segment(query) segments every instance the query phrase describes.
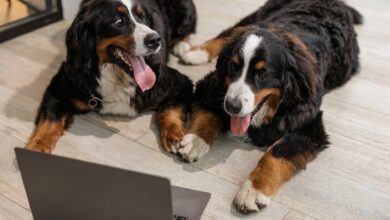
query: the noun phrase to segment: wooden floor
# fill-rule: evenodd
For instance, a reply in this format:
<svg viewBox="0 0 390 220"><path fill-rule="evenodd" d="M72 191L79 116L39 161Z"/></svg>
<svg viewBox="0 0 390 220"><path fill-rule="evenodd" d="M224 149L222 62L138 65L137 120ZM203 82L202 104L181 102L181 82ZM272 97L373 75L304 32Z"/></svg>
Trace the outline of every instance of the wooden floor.
<svg viewBox="0 0 390 220"><path fill-rule="evenodd" d="M152 113L132 119L116 117L104 117L94 114L77 117L73 126L58 143L55 154L169 177L174 185L212 192L212 197L202 219L390 219L390 42L390 0L348 0L348 2L362 12L365 18L365 24L357 28L362 52L361 57L362 67L360 73L345 86L326 97L322 108L325 112L325 123L332 143L329 149L322 152L316 160L284 186L274 197L269 207L257 214L249 216L244 216L237 213L231 203L240 186L254 167L263 152L257 148L226 135L220 138L207 156L199 162L191 164L183 163L162 151L156 139L157 134ZM13 150L14 146L23 146L33 128L33 120L35 112L44 89L64 58L64 34L70 22L59 22L0 45L0 219L32 219L19 171L16 166ZM192 39L196 44L211 37L243 16L263 4L265 0L196 0L199 16L198 34ZM214 67L214 63L197 67L180 66L175 58L170 63L197 80Z"/></svg>

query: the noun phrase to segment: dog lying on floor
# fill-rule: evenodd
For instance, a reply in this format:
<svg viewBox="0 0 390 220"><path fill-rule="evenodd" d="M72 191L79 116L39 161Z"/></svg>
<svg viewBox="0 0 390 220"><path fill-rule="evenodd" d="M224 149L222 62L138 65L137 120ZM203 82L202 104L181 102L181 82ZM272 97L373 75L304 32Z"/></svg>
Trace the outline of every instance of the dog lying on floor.
<svg viewBox="0 0 390 220"><path fill-rule="evenodd" d="M298 171L305 168L328 143L320 108L323 96L330 91L344 84L358 71L359 65L358 55L359 51L354 25L362 23L362 16L354 9L337 0L269 0L265 5L216 37L200 46L192 48L179 54L182 60L189 64L197 64L207 62L218 56L216 70L197 83L195 94L195 109L192 115L190 128L177 151L183 159L191 162L197 160L206 154L220 131L230 130L235 136L244 136L254 144L260 146L268 146L267 150L237 195L234 202L239 210L244 213L254 212L269 204L270 196L275 193L282 184Z"/></svg>
<svg viewBox="0 0 390 220"><path fill-rule="evenodd" d="M59 138L72 121L73 115L87 113L93 111L103 114L123 115L133 117L143 112L153 110L157 111L157 123L161 133L161 143L170 152L180 142L185 132L185 116L190 106L190 101L193 95L193 85L189 78L166 65L171 45L185 38L195 31L196 21L196 12L192 0L185 0L178 2L167 0L84 0L76 17L68 31L66 37L67 56L56 75L52 79L44 95L36 117L36 127L25 148L48 153L51 153Z"/></svg>

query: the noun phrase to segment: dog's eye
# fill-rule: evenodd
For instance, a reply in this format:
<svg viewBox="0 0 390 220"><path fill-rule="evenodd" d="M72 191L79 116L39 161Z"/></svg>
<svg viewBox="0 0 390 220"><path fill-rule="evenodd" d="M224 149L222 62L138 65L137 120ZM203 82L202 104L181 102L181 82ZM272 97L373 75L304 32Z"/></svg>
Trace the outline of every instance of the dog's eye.
<svg viewBox="0 0 390 220"><path fill-rule="evenodd" d="M241 66L240 65L239 63L232 62L231 65L231 71L232 69L234 73L235 72L239 71Z"/></svg>
<svg viewBox="0 0 390 220"><path fill-rule="evenodd" d="M264 77L267 72L267 69L266 68L262 68L262 69L256 71L256 76L260 77Z"/></svg>
<svg viewBox="0 0 390 220"><path fill-rule="evenodd" d="M115 20L115 25L118 26L122 26L124 24L123 19L119 18L120 19Z"/></svg>
<svg viewBox="0 0 390 220"><path fill-rule="evenodd" d="M147 18L145 14L143 13L139 14L136 15L136 16L139 20L140 22L145 23L147 22Z"/></svg>

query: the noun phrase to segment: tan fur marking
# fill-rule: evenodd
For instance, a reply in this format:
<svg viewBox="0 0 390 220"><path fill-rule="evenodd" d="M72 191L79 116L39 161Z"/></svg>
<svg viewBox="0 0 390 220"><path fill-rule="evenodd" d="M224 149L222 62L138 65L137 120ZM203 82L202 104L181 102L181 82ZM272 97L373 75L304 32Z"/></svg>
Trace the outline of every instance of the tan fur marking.
<svg viewBox="0 0 390 220"><path fill-rule="evenodd" d="M227 89L230 85L231 83L231 80L229 76L225 76L225 85Z"/></svg>
<svg viewBox="0 0 390 220"><path fill-rule="evenodd" d="M90 105L89 107L88 103L85 102L77 99L74 99L73 102L74 107L81 111L87 111L91 110Z"/></svg>
<svg viewBox="0 0 390 220"><path fill-rule="evenodd" d="M256 70L260 70L264 68L266 66L266 62L264 61L260 61L255 64L255 68Z"/></svg>
<svg viewBox="0 0 390 220"><path fill-rule="evenodd" d="M270 123L274 117L279 105L281 93L279 89L273 88L269 89L264 89L260 91L255 94L255 106L259 105L261 103L264 98L268 96L268 98L265 104L269 105L268 106L268 110L262 119L263 123L266 124Z"/></svg>
<svg viewBox="0 0 390 220"><path fill-rule="evenodd" d="M209 61L210 61L219 55L227 41L227 38L215 38L217 39L213 39L206 42L200 46L198 47L191 48L191 50L197 50L199 49L207 51Z"/></svg>
<svg viewBox="0 0 390 220"><path fill-rule="evenodd" d="M234 55L232 58L232 62L236 64L239 64L240 62L239 56L238 55Z"/></svg>
<svg viewBox="0 0 390 220"><path fill-rule="evenodd" d="M270 196L277 191L282 184L286 181L289 180L296 170L296 169L291 162L285 159L281 158L277 158L272 155L269 149L263 156L258 163L256 168L251 174L249 178L253 182L253 187L262 192L267 196Z"/></svg>
<svg viewBox="0 0 390 220"><path fill-rule="evenodd" d="M114 74L115 72L116 77L113 82L114 84L122 87L125 86L129 86L131 85L128 80L127 78L128 76L126 72L120 67L116 65L114 65L113 68Z"/></svg>
<svg viewBox="0 0 390 220"><path fill-rule="evenodd" d="M157 115L157 126L158 126L160 130L161 142L164 148L168 151L170 151L170 147L173 145L178 144L182 139L185 133L185 118L183 114L182 109L181 107L175 107L159 112Z"/></svg>
<svg viewBox="0 0 390 220"><path fill-rule="evenodd" d="M137 15L141 15L145 12L144 11L141 5L137 5L139 6L136 6L135 11L135 12Z"/></svg>
<svg viewBox="0 0 390 220"><path fill-rule="evenodd" d="M97 47L96 49L99 57L99 64L101 65L108 62L107 48L112 45L120 48L130 53L135 49L135 44L133 36L121 35L110 38L104 39L103 39L98 42Z"/></svg>
<svg viewBox="0 0 390 220"><path fill-rule="evenodd" d="M35 129L25 148L37 151L47 153L51 153L55 146L60 136L62 136L65 129L70 126L71 120L68 120L65 116L59 120L54 122L47 120L41 119Z"/></svg>
<svg viewBox="0 0 390 220"><path fill-rule="evenodd" d="M271 122L274 117L275 114L278 108L280 100L280 96L274 96L272 95L268 98L267 103L268 107L268 111L264 117L263 118L263 123L267 124Z"/></svg>
<svg viewBox="0 0 390 220"><path fill-rule="evenodd" d="M128 12L126 7L124 5L120 5L122 6L119 6L117 10L119 10L117 11L123 14L126 14Z"/></svg>
<svg viewBox="0 0 390 220"><path fill-rule="evenodd" d="M222 121L216 116L212 113L204 110L200 110L193 113L191 117L191 127L188 133L192 133L195 134L200 137L207 143L211 145L219 133L222 127Z"/></svg>
<svg viewBox="0 0 390 220"><path fill-rule="evenodd" d="M227 43L233 39L244 33L255 29L258 28L256 25L250 25L246 26L238 27L232 30L229 36L228 36L217 38L212 39L197 47L194 47L190 50L197 50L199 49L207 51L209 61L210 61L219 55L222 50Z"/></svg>
<svg viewBox="0 0 390 220"><path fill-rule="evenodd" d="M269 88L267 89L263 89L255 93L255 106L256 106L261 103L262 100L266 97L270 95L276 96L280 98L281 92L279 89L275 88Z"/></svg>
<svg viewBox="0 0 390 220"><path fill-rule="evenodd" d="M259 27L256 25L248 25L246 26L236 27L233 31L233 35L232 37L234 38L246 32L248 32L256 29Z"/></svg>

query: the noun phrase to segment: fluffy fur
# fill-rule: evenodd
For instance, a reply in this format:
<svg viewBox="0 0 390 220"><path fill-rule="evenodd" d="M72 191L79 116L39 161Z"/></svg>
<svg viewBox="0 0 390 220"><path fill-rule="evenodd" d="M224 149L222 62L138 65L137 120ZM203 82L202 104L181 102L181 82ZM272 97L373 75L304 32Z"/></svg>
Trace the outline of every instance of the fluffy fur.
<svg viewBox="0 0 390 220"><path fill-rule="evenodd" d="M44 95L36 117L36 128L27 144L27 148L48 153L52 151L56 142L63 132L71 124L73 115L94 111L99 113L129 116L133 116L146 111L157 111L159 115L169 112L172 120L165 120L166 115L157 118L161 121L159 125L164 143L177 144L182 138L184 132L184 120L190 106L190 102L193 92L193 85L189 78L166 65L171 46L195 31L196 19L195 7L192 0L185 0L178 3L168 0L115 0L85 0L81 3L79 12L68 31L66 37L67 56L57 73L52 79ZM155 74L156 80L153 87L144 91L137 85L132 66L123 56L142 58ZM170 150L171 146L163 146Z"/></svg>
<svg viewBox="0 0 390 220"><path fill-rule="evenodd" d="M321 105L323 96L330 91L344 84L356 73L359 67L359 49L353 25L362 23L362 17L356 10L337 0L274 0L268 2L262 7L213 39L200 46L188 50L182 56L185 62L196 65L200 60L191 54L202 52L207 53L209 60L219 55L215 70L197 83L195 95L196 109L191 120L191 127L188 134L204 140L209 146L214 141L194 127L203 127L213 134L231 129L236 135L247 135L255 145L269 147L248 179L244 187L238 194L235 201L238 209L246 214L267 205L271 195L297 171L305 168L306 164L315 158L316 154L326 147L328 142L322 119ZM179 150L183 158L191 162L200 158ZM210 115L220 125L209 128ZM194 143L182 142L184 150L190 146L194 152ZM201 119L208 114L208 120Z"/></svg>

